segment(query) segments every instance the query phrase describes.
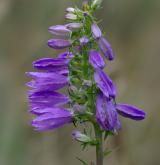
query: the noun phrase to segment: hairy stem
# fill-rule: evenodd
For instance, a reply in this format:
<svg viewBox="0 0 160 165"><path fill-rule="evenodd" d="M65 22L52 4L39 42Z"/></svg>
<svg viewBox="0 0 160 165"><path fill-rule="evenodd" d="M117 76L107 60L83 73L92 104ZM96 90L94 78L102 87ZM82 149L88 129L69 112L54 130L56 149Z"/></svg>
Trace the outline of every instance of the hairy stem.
<svg viewBox="0 0 160 165"><path fill-rule="evenodd" d="M98 144L96 146L96 165L103 165L103 141L102 132L99 130L100 129L95 126L94 128L95 130L95 135L98 142Z"/></svg>

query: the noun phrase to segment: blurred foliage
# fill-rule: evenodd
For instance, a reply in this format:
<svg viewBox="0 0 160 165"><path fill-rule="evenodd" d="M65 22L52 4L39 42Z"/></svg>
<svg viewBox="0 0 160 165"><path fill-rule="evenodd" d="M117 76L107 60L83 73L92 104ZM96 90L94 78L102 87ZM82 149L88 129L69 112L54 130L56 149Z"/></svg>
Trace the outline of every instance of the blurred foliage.
<svg viewBox="0 0 160 165"><path fill-rule="evenodd" d="M71 130L75 127L69 126L51 132L43 133L36 133L29 124L31 117L28 112L27 97L27 89L24 84L28 80L25 76L25 72L31 70L31 65L32 61L38 58L56 56L57 53L46 46L47 39L51 37L47 30L48 26L55 24L62 24L64 20L63 16L66 7L76 3L77 5L82 3L77 0L5 0L0 0L0 84L0 103L1 107L0 124L1 135L0 138L0 165L65 165L76 165L81 164L76 160L76 156L89 160L93 159L94 149L89 149L85 152L81 151L79 144L71 139ZM145 121L141 122L136 122L126 119L122 119L123 130L113 139L109 139L105 145L113 150L112 154L105 160L106 164L119 165L159 165L160 161L159 154L160 140L159 124L160 126L159 114L159 109L160 105L159 98L160 71L159 67L160 53L160 23L159 19L160 15L160 0L123 0L119 1L115 0L104 0L103 7L97 14L98 18L104 20L101 25L116 54L116 60L108 65L108 70L117 85L118 91L118 101L130 103L142 108L147 112L147 117Z"/></svg>

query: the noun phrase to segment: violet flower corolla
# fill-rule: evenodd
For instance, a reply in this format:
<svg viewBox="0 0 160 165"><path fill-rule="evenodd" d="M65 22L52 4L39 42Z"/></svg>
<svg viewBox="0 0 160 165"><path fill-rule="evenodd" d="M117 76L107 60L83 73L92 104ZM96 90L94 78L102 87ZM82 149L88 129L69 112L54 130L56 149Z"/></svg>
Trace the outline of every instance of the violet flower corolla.
<svg viewBox="0 0 160 165"><path fill-rule="evenodd" d="M76 126L81 125L83 128L83 133L77 130L72 133L73 138L81 143L84 148L90 145L96 147L96 165L103 165L104 152L103 147L103 139L110 135L116 135L122 126L118 115L135 120L143 120L145 117L145 112L137 107L130 105L116 102L117 96L117 90L115 84L109 75L105 73L103 69L107 66L105 60L105 58L110 61L114 59L115 55L110 44L103 34L96 21L97 19L92 15L94 11L100 7L102 0L84 1L82 9L74 8L70 7L66 9L67 14L64 16L69 22L63 25L58 25L50 26L48 30L55 38L48 39L48 46L53 49L64 51L58 54L57 58L49 57L42 58L33 62L33 68L39 70L35 72L28 72L25 74L33 79L26 84L30 89L28 93L29 105L29 110L35 117L31 123L35 130L42 131L54 130L67 124L72 123ZM65 90L65 95L60 92L61 88ZM86 127L86 123L90 123L91 127L89 131L88 128L90 125ZM95 135L93 138L92 129L94 129ZM104 58L100 55L103 54Z"/></svg>

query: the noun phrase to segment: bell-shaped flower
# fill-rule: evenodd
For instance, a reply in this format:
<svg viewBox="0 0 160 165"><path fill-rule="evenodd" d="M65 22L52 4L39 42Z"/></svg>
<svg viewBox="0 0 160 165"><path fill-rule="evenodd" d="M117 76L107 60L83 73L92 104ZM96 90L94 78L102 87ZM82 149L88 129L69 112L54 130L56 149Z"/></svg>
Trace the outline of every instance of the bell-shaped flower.
<svg viewBox="0 0 160 165"><path fill-rule="evenodd" d="M36 91L43 90L47 90L51 91L60 89L61 88L62 88L68 84L68 79L67 77L56 73L50 72L42 73L44 72L27 72L26 74L30 77L34 79L34 80L31 81L26 84L28 86L35 89Z"/></svg>
<svg viewBox="0 0 160 165"><path fill-rule="evenodd" d="M101 127L102 128L107 131L115 131L119 129L120 129L120 123L118 118L118 114L112 100L108 100L101 92L100 94L98 94L96 102L96 118L98 123Z"/></svg>
<svg viewBox="0 0 160 165"><path fill-rule="evenodd" d="M44 114L37 116L34 120L33 118L32 125L34 128L35 126L35 130L40 131L47 131L49 130L58 128L64 126L64 125L72 122L73 120L73 116L72 112L69 111L69 110L58 108L45 108L47 109L43 109L44 113Z"/></svg>

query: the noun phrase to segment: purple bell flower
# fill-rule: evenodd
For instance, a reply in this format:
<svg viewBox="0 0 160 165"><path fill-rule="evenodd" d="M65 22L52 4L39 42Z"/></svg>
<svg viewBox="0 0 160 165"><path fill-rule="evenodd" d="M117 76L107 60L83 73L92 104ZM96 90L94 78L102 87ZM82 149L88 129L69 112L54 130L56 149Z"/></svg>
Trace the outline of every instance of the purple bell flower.
<svg viewBox="0 0 160 165"><path fill-rule="evenodd" d="M40 131L47 131L49 130L58 128L64 126L64 125L72 122L73 120L73 116L72 112L69 111L65 109L57 108L47 108L43 110L45 113L36 117L32 122L32 126L35 127L35 130Z"/></svg>
<svg viewBox="0 0 160 165"><path fill-rule="evenodd" d="M102 128L107 131L115 131L119 129L120 129L121 126L119 121L117 112L115 107L112 101L113 100L109 100L101 93L97 96L96 105L96 117L97 121Z"/></svg>
<svg viewBox="0 0 160 165"><path fill-rule="evenodd" d="M69 97L54 91L30 91L29 93L29 97L30 109L31 107L30 111L35 114L40 114L44 113L43 110L44 108L51 107L56 107L61 106L69 102Z"/></svg>
<svg viewBox="0 0 160 165"><path fill-rule="evenodd" d="M134 120L143 120L145 117L145 112L142 110L134 106L133 106L126 104L117 104L116 107L118 113L123 116Z"/></svg>
<svg viewBox="0 0 160 165"><path fill-rule="evenodd" d="M101 37L98 41L98 42L100 49L104 55L108 60L113 60L114 58L114 54L112 49L108 41L103 37Z"/></svg>
<svg viewBox="0 0 160 165"><path fill-rule="evenodd" d="M108 98L113 97L111 98L115 98L116 94L116 90L115 86L112 81L101 69L97 69L94 74L94 79L98 88L99 88L104 95Z"/></svg>
<svg viewBox="0 0 160 165"><path fill-rule="evenodd" d="M47 90L51 91L53 90L57 90L61 88L62 88L68 84L68 78L66 76L60 75L56 73L50 72L45 73L41 72L27 72L26 74L32 78L36 79L34 80L33 80L27 83L26 85L30 87L35 89L36 91L43 90Z"/></svg>
<svg viewBox="0 0 160 165"><path fill-rule="evenodd" d="M55 49L61 49L66 48L70 46L71 46L71 42L69 40L59 39L51 39L49 40L48 41L48 46Z"/></svg>
<svg viewBox="0 0 160 165"><path fill-rule="evenodd" d="M90 50L89 53L89 63L94 67L92 68L99 69L97 68L103 69L105 67L105 63L103 59L99 53L95 50Z"/></svg>
<svg viewBox="0 0 160 165"><path fill-rule="evenodd" d="M93 23L95 24L92 24L91 28L93 36L95 39L100 39L98 38L102 37L102 33L100 29L97 24Z"/></svg>
<svg viewBox="0 0 160 165"><path fill-rule="evenodd" d="M57 25L49 27L48 31L54 35L61 36L65 36L70 34L72 32L68 29L67 29L65 25Z"/></svg>

